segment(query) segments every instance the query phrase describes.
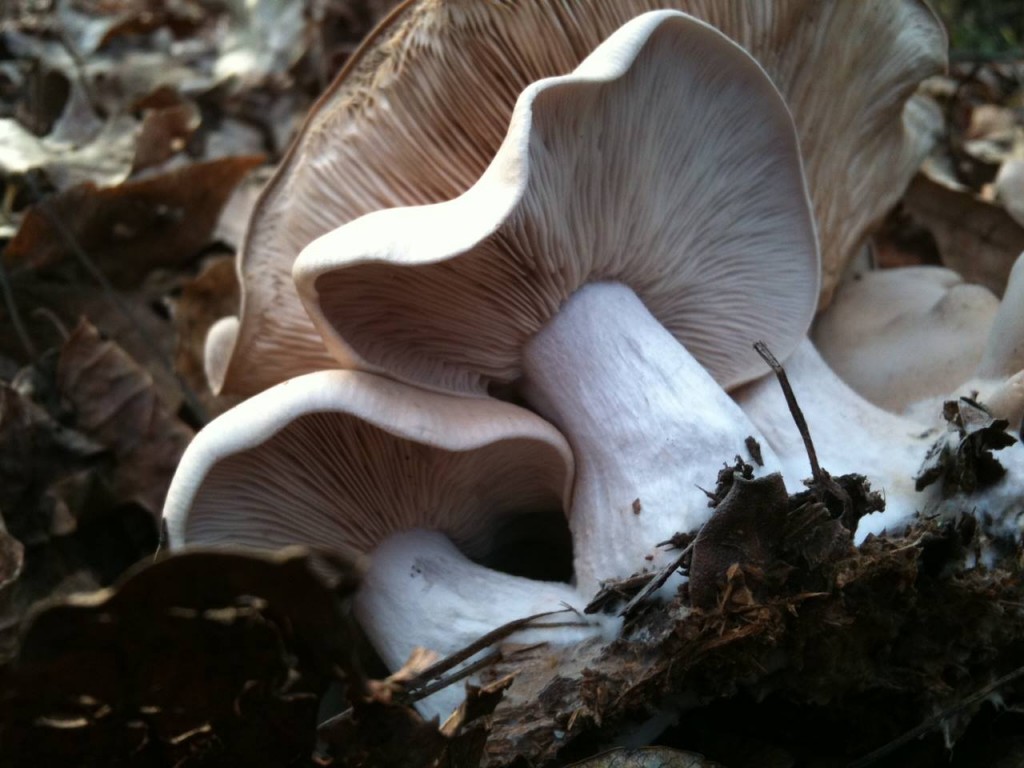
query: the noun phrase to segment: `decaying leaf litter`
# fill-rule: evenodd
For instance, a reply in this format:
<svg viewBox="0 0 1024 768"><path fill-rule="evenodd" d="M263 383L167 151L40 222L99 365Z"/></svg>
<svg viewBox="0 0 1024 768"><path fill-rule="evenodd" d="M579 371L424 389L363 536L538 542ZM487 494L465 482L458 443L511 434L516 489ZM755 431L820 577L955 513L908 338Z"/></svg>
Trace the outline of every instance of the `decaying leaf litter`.
<svg viewBox="0 0 1024 768"><path fill-rule="evenodd" d="M347 610L362 564L316 553L178 555L130 568L158 548L160 502L183 446L209 416L229 405L204 391L200 349L206 326L233 306L228 253L238 245L248 186L259 184L258 155L274 162L315 94L386 5L265 3L219 7L189 3L22 4L4 13L3 118L5 330L2 339L0 591L3 668L0 758L12 764L221 764L229 758L254 764L443 765L457 766L566 763L644 734L727 765L1014 765L1022 759L1017 671L1024 665L1019 550L1013 542L996 542L997 557L976 568L987 534L968 513L951 522L922 521L900 537L878 537L854 549L850 534L858 516L882 503L858 477L835 478L851 501L845 506L813 483L807 494L789 497L777 482L746 479L745 460L726 456L711 501L717 513L694 541L675 540L691 582L666 605L634 603L627 632L611 645L575 649L554 667L534 649L495 641L482 687L470 689L465 709L439 731L409 708L409 693L430 684L434 660L424 656L387 678L368 656ZM1021 154L1021 69L1011 61L962 64L924 89L937 102L942 142L876 240L876 251L886 263L944 263L999 291L1024 240L1015 209L1011 161ZM1006 438L967 401L948 406L950 429L921 478L955 484L986 482ZM703 765L693 753L607 752L589 765Z"/></svg>

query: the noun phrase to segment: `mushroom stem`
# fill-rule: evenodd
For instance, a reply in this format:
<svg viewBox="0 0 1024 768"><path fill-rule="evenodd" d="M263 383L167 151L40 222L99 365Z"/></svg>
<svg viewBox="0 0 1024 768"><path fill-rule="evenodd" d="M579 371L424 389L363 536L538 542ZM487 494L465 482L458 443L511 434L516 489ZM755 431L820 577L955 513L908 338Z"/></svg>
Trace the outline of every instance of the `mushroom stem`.
<svg viewBox="0 0 1024 768"><path fill-rule="evenodd" d="M677 532L694 530L711 515L703 488L713 488L718 471L738 454L746 455L744 439L757 433L755 427L702 366L650 312L632 289L620 283L591 283L576 291L547 325L532 338L524 351L525 395L533 407L563 430L577 457L577 477L570 523L573 534L577 585L585 593L594 592L601 580L623 578L646 567L659 568L666 556L657 546ZM780 464L762 440L766 471L778 471Z"/></svg>
<svg viewBox="0 0 1024 768"><path fill-rule="evenodd" d="M988 531L996 535L1019 538L1024 527L1021 500L1024 495L1024 448L1018 443L998 452L995 457L1006 470L1004 477L994 484L969 495L956 493L944 499L939 484L934 484L917 493L914 481L929 449L946 428L937 415L925 423L886 412L857 395L829 368L810 341L804 340L785 363L786 370L806 418L822 466L833 474L858 473L866 476L874 489L885 493L886 510L861 518L855 540L859 543L869 534L901 529L919 512L930 515L954 515L970 510L984 522ZM734 397L780 458L787 487L792 491L801 490L800 478L807 476L807 460L799 432L788 415L783 394L774 379L767 376L732 393Z"/></svg>
<svg viewBox="0 0 1024 768"><path fill-rule="evenodd" d="M487 633L512 621L547 612L565 612L537 620L536 629L520 630L509 637L510 642L528 644L547 642L562 644L581 642L598 634L597 623L606 622L610 638L618 631L618 622L607 617L582 617L583 600L580 593L565 583L535 581L506 574L475 564L464 556L442 532L419 529L392 535L373 551L370 567L355 602L356 614L373 645L389 669L399 669L418 645L426 647L445 657L457 652ZM443 721L464 698L463 686L457 683L417 703L418 710L426 716L438 715ZM480 655L467 659L469 664Z"/></svg>
<svg viewBox="0 0 1024 768"><path fill-rule="evenodd" d="M886 510L873 523L882 527L907 520L930 499L929 493L915 491L914 480L929 447L939 433L937 429L885 411L859 396L831 370L809 340L804 340L785 363L785 369L806 419L821 465L832 474L858 473L866 476L874 488L885 492ZM802 479L809 475L808 459L800 434L791 417L780 387L773 377L765 377L734 392L735 400L781 459L784 477L791 492L803 490Z"/></svg>
<svg viewBox="0 0 1024 768"><path fill-rule="evenodd" d="M1024 253L1017 257L1009 275L1000 304L995 316L982 360L976 373L980 377L1005 377L1013 375L1024 368L1024 296Z"/></svg>
<svg viewBox="0 0 1024 768"><path fill-rule="evenodd" d="M993 321L983 356L976 372L976 381L968 383L978 388L980 399L999 417L1007 419L1014 428L1020 427L1024 413L1024 253L1017 258L1010 274L1002 299Z"/></svg>

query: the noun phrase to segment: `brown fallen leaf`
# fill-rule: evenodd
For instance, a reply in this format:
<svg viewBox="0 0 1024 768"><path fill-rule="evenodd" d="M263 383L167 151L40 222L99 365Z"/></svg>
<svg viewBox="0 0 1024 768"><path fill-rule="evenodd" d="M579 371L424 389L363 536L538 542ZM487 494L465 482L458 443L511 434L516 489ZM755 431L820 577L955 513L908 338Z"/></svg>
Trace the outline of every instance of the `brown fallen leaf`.
<svg viewBox="0 0 1024 768"><path fill-rule="evenodd" d="M359 569L354 562L295 548L273 554L209 551L179 554L140 568L112 588L59 601L38 612L27 629L21 650L14 663L0 670L0 734L5 766L60 765L206 766L213 765L290 765L306 760L313 749L319 691L332 679L356 680L354 628L347 603L359 583Z"/></svg>
<svg viewBox="0 0 1024 768"><path fill-rule="evenodd" d="M162 507L164 496L181 454L193 435L192 430L170 413L159 399L150 376L115 343L103 340L95 327L84 318L61 349L57 367L57 388L74 410L75 424L80 431L111 451L116 462L113 472L113 490L119 501L136 501L158 518Z"/></svg>
<svg viewBox="0 0 1024 768"><path fill-rule="evenodd" d="M61 423L30 397L12 386L0 384L0 512L4 517L7 530L24 544L32 546L73 531L81 508L82 488L78 481L82 472L96 468L102 462L103 446Z"/></svg>
<svg viewBox="0 0 1024 768"><path fill-rule="evenodd" d="M1017 256L1024 251L1024 227L1017 223L1002 206L988 202L969 192L952 189L919 174L912 183L904 198L904 207L917 223L928 229L934 237L943 264L961 274L965 282L982 284L998 296L1002 295L1011 268Z"/></svg>
<svg viewBox="0 0 1024 768"><path fill-rule="evenodd" d="M48 198L31 209L24 218L17 234L7 247L4 257L8 264L40 268L73 256L75 247L82 249L113 284L118 287L135 286L153 270L160 267L179 267L191 264L208 243L222 207L235 187L247 173L263 161L262 156L240 156L199 163L146 179L129 181L114 187L98 188L92 184L83 184Z"/></svg>
<svg viewBox="0 0 1024 768"><path fill-rule="evenodd" d="M145 110L136 138L136 149L132 169L133 175L145 169L160 165L184 149L189 138L200 126L201 118L199 109L194 103L179 99L169 89L165 88L148 97L140 107Z"/></svg>

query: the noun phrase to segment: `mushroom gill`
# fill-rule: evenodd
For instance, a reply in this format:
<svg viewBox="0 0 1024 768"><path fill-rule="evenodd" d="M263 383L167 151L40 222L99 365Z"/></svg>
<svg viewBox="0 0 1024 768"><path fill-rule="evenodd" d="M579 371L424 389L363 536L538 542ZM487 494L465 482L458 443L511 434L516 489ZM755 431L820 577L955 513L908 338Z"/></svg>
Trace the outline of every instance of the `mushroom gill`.
<svg viewBox="0 0 1024 768"><path fill-rule="evenodd" d="M711 0L519 0L497 3L474 0L408 0L371 35L319 101L257 205L239 258L243 292L239 326L212 364L210 382L236 394L252 394L292 375L334 366L303 309L289 277L295 256L313 239L372 210L450 200L468 189L487 167L501 143L517 96L532 81L569 72L617 27L644 11L665 8L683 10L707 21L753 54L780 89L795 119L822 246L824 274L819 302L826 305L842 267L874 224L897 199L927 148L915 126L913 92L919 81L944 67L945 33L925 3L915 0L822 3L817 0L781 0L772 3Z"/></svg>

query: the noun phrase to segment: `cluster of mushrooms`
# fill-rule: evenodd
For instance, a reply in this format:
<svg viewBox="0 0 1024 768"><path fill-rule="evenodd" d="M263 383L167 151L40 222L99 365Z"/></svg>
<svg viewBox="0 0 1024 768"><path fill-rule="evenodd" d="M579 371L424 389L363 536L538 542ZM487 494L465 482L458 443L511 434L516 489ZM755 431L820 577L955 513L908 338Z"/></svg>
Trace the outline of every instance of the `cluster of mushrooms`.
<svg viewBox="0 0 1024 768"><path fill-rule="evenodd" d="M214 388L252 396L205 427L186 452L168 494L164 512L171 547L229 544L269 549L297 543L368 555L368 570L356 602L356 615L385 664L397 670L417 645L447 655L510 620L587 604L602 582L665 565L661 541L699 527L710 515L705 493L725 461L748 455L750 435L761 445L757 473L782 472L791 491L808 475L807 455L780 390L751 345L761 339L784 361L824 466L834 473L860 472L886 494L887 511L865 519L861 537L957 501L915 491L913 478L941 424L938 409L894 412L973 388L1017 428L1024 405L1024 267L1016 268L1005 300L956 301L963 287L944 269L910 276L879 272L838 279L869 231L896 199L928 147L913 89L944 64L945 34L925 4L911 1L729 3L640 0L410 0L392 14L350 62L318 105L255 210L239 263L244 292L240 316L219 321L207 341L207 371ZM488 566L511 538L539 548L566 528L572 543L572 576L546 582ZM615 636L616 619L577 616L516 635L525 642L573 643ZM1024 449L1013 447L1005 481L962 504L1008 520L1019 514ZM976 356L922 374L934 351L953 327ZM422 703L424 713L448 715L461 693L445 690ZM902 291L911 298L881 313L873 303L878 290ZM827 305L816 326L816 341L830 364L851 375L849 385L835 375L808 336L817 310ZM890 353L904 337L921 352ZM834 76L857 78L839 92Z"/></svg>

